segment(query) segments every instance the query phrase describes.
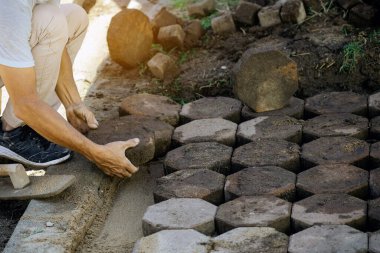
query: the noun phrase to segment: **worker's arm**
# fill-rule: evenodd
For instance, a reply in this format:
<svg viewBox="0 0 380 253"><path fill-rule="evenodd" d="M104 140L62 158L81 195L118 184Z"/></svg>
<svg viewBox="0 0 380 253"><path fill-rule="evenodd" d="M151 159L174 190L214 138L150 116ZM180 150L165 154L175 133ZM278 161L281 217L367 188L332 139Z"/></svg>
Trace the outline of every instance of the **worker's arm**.
<svg viewBox="0 0 380 253"><path fill-rule="evenodd" d="M73 77L72 65L71 60L68 53L66 48L64 48L62 55L59 75L56 88L56 92L59 98L63 104L66 110L67 119L72 126L82 133L86 133L89 129L95 129L98 127L98 123L94 115L84 104L81 100L78 90Z"/></svg>
<svg viewBox="0 0 380 253"><path fill-rule="evenodd" d="M53 109L39 98L36 91L35 74L34 68L18 68L8 67L0 64L0 75L10 96L10 100L13 104L15 115L40 134L51 141L80 153L97 164L106 174L122 177L129 176L138 170L125 156L125 149L138 145L138 138L123 142L115 142L104 145L98 145L88 139L75 129L67 122Z"/></svg>

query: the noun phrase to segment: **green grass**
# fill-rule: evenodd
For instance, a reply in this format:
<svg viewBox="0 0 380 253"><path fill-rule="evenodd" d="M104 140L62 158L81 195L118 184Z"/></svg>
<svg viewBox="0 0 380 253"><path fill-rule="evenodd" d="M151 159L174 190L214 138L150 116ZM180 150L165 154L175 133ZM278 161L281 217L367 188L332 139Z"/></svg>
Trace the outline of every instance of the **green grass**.
<svg viewBox="0 0 380 253"><path fill-rule="evenodd" d="M201 19L201 25L204 30L207 30L211 28L211 20L219 14L216 12L213 13L208 16Z"/></svg>
<svg viewBox="0 0 380 253"><path fill-rule="evenodd" d="M177 9L184 10L188 4L195 2L192 0L171 0L171 3L173 7Z"/></svg>
<svg viewBox="0 0 380 253"><path fill-rule="evenodd" d="M364 53L364 49L362 44L358 42L354 41L355 42L351 42L344 46L343 51L343 61L341 66L338 72L349 73L356 69L358 62Z"/></svg>

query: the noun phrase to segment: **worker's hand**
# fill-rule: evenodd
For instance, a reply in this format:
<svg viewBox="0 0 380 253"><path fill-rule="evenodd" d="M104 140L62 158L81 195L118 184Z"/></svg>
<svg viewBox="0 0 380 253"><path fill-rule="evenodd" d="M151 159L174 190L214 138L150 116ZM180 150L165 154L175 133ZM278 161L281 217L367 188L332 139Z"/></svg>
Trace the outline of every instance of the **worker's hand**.
<svg viewBox="0 0 380 253"><path fill-rule="evenodd" d="M88 132L90 128L91 129L95 129L97 128L99 123L97 121L94 115L83 103L78 103L80 104L73 104L67 107L66 110L66 114L68 122L75 128L79 131L84 134Z"/></svg>
<svg viewBox="0 0 380 253"><path fill-rule="evenodd" d="M129 148L133 148L139 144L139 138L134 138L136 139L131 139L127 141L121 141L109 143L100 147L100 149L96 155L94 161L101 170L106 174L110 176L116 176L121 178L130 177L134 173L138 171L138 168L133 165L125 156L125 150Z"/></svg>

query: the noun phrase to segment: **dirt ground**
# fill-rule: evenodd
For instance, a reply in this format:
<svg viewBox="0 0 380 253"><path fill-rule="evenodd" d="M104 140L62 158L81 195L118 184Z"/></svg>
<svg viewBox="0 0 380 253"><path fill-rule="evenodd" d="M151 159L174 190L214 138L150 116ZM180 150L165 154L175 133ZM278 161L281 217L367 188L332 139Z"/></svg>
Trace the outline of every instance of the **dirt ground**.
<svg viewBox="0 0 380 253"><path fill-rule="evenodd" d="M380 89L380 29L374 28L355 28L344 19L344 11L335 6L326 13L318 13L308 17L307 21L301 25L281 25L273 28L263 29L257 26L251 27L240 26L236 33L224 36L214 36L210 29L206 32L198 46L183 52L175 51L170 54L177 57L181 72L179 77L169 82L164 82L154 78L143 63L139 68L127 70L108 59L105 60L94 83L90 88L84 100L95 113L99 120L117 116L119 103L127 96L135 93L146 92L168 96L180 103L185 103L204 96L233 96L232 86L230 77L233 66L247 49L252 47L268 49L277 49L285 51L298 65L300 89L296 92L296 97L305 98L326 91L344 91L349 90L365 94L369 94ZM0 249L2 249L22 214L27 206L28 202L0 202L0 226L3 231L0 234ZM109 11L108 1L104 0L102 5L98 3L89 11L94 15L101 15ZM350 61L344 48L353 43L360 47L355 61ZM125 0L113 1L125 7ZM182 13L178 8L177 12Z"/></svg>

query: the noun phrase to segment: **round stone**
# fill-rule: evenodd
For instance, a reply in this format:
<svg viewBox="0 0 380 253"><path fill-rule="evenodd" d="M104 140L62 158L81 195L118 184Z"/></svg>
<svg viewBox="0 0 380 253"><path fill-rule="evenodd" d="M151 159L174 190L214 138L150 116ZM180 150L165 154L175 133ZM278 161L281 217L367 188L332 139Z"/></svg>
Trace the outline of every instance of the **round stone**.
<svg viewBox="0 0 380 253"><path fill-rule="evenodd" d="M371 168L376 168L380 167L380 142L375 142L377 143L371 144L370 151L370 160Z"/></svg>
<svg viewBox="0 0 380 253"><path fill-rule="evenodd" d="M288 202L273 196L243 196L239 198L223 204L219 206L215 219L218 232L222 233L238 227L272 227L281 232L285 232L289 231L290 223L291 203Z"/></svg>
<svg viewBox="0 0 380 253"><path fill-rule="evenodd" d="M244 228L237 228L220 235L212 240L213 249L213 253L223 252L227 253L251 253L255 252L260 253L286 253L288 246L288 237L284 234L275 230L276 229L265 227L248 227Z"/></svg>
<svg viewBox="0 0 380 253"><path fill-rule="evenodd" d="M284 107L280 109L263 112L256 112L247 106L243 106L241 115L243 119L244 120L248 120L259 117L266 116L287 116L292 117L297 119L301 119L303 118L304 110L304 100L295 97L291 97L293 98L290 98L289 103Z"/></svg>
<svg viewBox="0 0 380 253"><path fill-rule="evenodd" d="M369 241L369 253L380 253L380 231L376 231L378 232L372 233L370 234Z"/></svg>
<svg viewBox="0 0 380 253"><path fill-rule="evenodd" d="M190 143L205 142L216 142L231 146L235 146L235 137L237 128L237 124L227 120L219 118L215 118L213 119L205 119L195 120L191 122L176 128L172 138L174 143L178 145L182 145Z"/></svg>
<svg viewBox="0 0 380 253"><path fill-rule="evenodd" d="M167 153L164 163L166 172L168 174L176 171L188 169L207 169L215 171L224 174L228 174L230 169L230 162L232 154L232 148L219 143L213 142L205 142L203 143L193 143L182 146Z"/></svg>
<svg viewBox="0 0 380 253"><path fill-rule="evenodd" d="M171 144L171 139L174 129L174 127L167 123L153 117L145 116L130 115L128 116L124 116L122 120L138 122L141 126L141 127L146 129L154 133L155 151L155 157L160 157L166 154Z"/></svg>
<svg viewBox="0 0 380 253"><path fill-rule="evenodd" d="M150 116L161 120L173 126L177 125L179 121L179 113L181 109L181 105L178 104L168 97L150 94L143 93L129 96L123 100L119 108L119 112L120 116L129 115L135 115Z"/></svg>
<svg viewBox="0 0 380 253"><path fill-rule="evenodd" d="M206 253L210 251L208 251L209 237L202 234L192 229L186 230L164 230L154 234L144 237L137 241L132 252L133 253L172 253L189 252Z"/></svg>
<svg viewBox="0 0 380 253"><path fill-rule="evenodd" d="M368 119L363 117L347 113L342 113L338 114L324 114L308 120L304 123L303 134L304 140L309 141L317 139L321 137L351 136L356 138L365 140L368 136Z"/></svg>
<svg viewBox="0 0 380 253"><path fill-rule="evenodd" d="M242 103L238 100L233 98L225 97L206 97L183 105L180 115L181 121L185 123L189 122L193 120L213 118L222 118L236 123L240 123L240 116L242 107Z"/></svg>
<svg viewBox="0 0 380 253"><path fill-rule="evenodd" d="M377 198L377 199L369 201L368 206L369 210L368 211L368 217L369 221L368 223L372 231L379 230L380 228L380 198Z"/></svg>
<svg viewBox="0 0 380 253"><path fill-rule="evenodd" d="M346 91L344 92L336 92L322 93L312 97L306 99L305 106L305 114L309 117L325 114L336 113L350 113L363 116L367 116L367 96L358 94L353 92Z"/></svg>
<svg viewBox="0 0 380 253"><path fill-rule="evenodd" d="M369 182L370 186L370 194L371 198L376 198L380 197L380 168L377 168L377 169L370 171L370 178Z"/></svg>
<svg viewBox="0 0 380 253"><path fill-rule="evenodd" d="M111 142L120 141L125 141L134 138L140 138L140 143L136 147L126 150L126 157L135 165L140 165L145 163L153 159L155 154L155 137L154 132L150 131L142 126L138 121L131 120L127 118L121 117L122 118L112 119L100 122L98 129L89 132L88 137L90 139L96 143L101 144L106 144Z"/></svg>
<svg viewBox="0 0 380 253"><path fill-rule="evenodd" d="M368 172L364 170L351 165L339 164L333 164L331 165L320 165L307 170L297 175L297 193L298 197L303 198L316 194L327 193L346 193L356 197L366 199L368 192Z"/></svg>
<svg viewBox="0 0 380 253"><path fill-rule="evenodd" d="M304 252L313 253L333 253L337 252L354 253L367 253L367 246L368 238L367 234L345 225L322 225L320 226L314 226L292 235L289 241L289 253L306 253Z"/></svg>
<svg viewBox="0 0 380 253"><path fill-rule="evenodd" d="M144 214L142 224L143 232L145 236L155 233L162 230L173 229L193 229L207 235L212 235L215 231L214 218L216 213L217 207L201 199L183 198L175 198L150 206Z"/></svg>
<svg viewBox="0 0 380 253"><path fill-rule="evenodd" d="M225 190L225 200L228 201L242 196L263 195L272 195L289 201L293 201L295 197L295 189L296 175L293 173L279 167L271 166L265 166L263 167L255 167L247 168L228 176L226 181Z"/></svg>
<svg viewBox="0 0 380 253"><path fill-rule="evenodd" d="M366 201L364 201L346 194L317 194L298 202L294 203L291 216L292 222L296 231L299 231L315 225L348 225L358 229L364 229L366 225L367 205Z"/></svg>
<svg viewBox="0 0 380 253"><path fill-rule="evenodd" d="M231 162L232 164L232 172L237 172L244 168L250 167L265 166L277 166L294 172L299 170L299 159L300 149L298 145L294 143L288 142L284 140L261 139L251 143L246 144L237 148L234 150Z"/></svg>
<svg viewBox="0 0 380 253"><path fill-rule="evenodd" d="M291 142L300 143L302 139L302 126L301 122L293 118L286 116L262 116L242 123L238 126L237 135L237 140L239 145L245 144L259 139L281 139L286 140Z"/></svg>
<svg viewBox="0 0 380 253"><path fill-rule="evenodd" d="M380 139L380 116L378 116L373 118L372 117L370 124L370 138L376 139Z"/></svg>
<svg viewBox="0 0 380 253"><path fill-rule="evenodd" d="M197 170L181 170L156 180L156 186L154 192L154 199L156 203L173 198L197 198L205 200L213 204L218 205L224 202L223 192L225 180L225 176L213 171L205 169L201 169Z"/></svg>
<svg viewBox="0 0 380 253"><path fill-rule="evenodd" d="M362 140L357 139L352 137L323 137L314 141L307 143L302 146L302 153L301 157L304 169L316 166L316 165L337 164L352 164L362 168L366 168L368 164L369 150L369 144Z"/></svg>

